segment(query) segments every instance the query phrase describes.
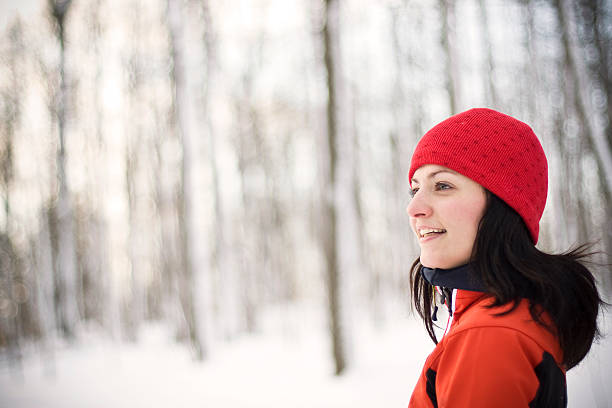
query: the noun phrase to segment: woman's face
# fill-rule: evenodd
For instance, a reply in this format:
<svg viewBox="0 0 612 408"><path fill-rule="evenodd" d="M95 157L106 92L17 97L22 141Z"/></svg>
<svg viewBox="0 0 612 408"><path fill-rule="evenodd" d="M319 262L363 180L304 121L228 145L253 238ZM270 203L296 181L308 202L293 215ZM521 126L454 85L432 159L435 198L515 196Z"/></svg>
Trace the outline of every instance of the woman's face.
<svg viewBox="0 0 612 408"><path fill-rule="evenodd" d="M417 236L421 251L420 258L421 264L427 267L447 269L463 265L469 261L480 221L484 213L487 199L485 190L482 186L470 179L448 168L437 165L424 165L416 170L413 176L411 185L413 196L407 208L411 226Z"/></svg>

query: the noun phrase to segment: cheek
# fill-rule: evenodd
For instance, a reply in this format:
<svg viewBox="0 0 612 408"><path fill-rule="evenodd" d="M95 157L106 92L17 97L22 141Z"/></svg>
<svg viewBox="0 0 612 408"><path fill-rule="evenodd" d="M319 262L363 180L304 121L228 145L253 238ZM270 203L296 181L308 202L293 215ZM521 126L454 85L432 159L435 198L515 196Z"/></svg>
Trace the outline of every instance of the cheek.
<svg viewBox="0 0 612 408"><path fill-rule="evenodd" d="M463 200L451 206L449 206L448 211L449 216L448 221L450 224L458 229L454 232L460 232L464 237L474 239L478 228L479 223L483 215L486 202L485 197L480 197L469 200Z"/></svg>

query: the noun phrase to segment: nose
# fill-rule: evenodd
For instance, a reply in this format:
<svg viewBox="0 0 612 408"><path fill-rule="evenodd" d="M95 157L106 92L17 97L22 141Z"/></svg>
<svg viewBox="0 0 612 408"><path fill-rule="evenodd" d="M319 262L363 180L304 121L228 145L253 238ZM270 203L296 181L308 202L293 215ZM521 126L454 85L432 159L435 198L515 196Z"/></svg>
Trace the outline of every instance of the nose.
<svg viewBox="0 0 612 408"><path fill-rule="evenodd" d="M431 215L432 211L427 195L425 191L419 190L412 198L408 204L406 210L407 214L412 218L416 218L427 217Z"/></svg>

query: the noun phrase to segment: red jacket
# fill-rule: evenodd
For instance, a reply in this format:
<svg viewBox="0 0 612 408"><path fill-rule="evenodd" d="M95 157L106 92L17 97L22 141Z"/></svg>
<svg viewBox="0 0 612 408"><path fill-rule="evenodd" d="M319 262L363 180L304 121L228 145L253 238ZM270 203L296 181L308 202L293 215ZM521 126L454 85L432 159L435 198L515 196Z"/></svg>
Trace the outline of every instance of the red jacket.
<svg viewBox="0 0 612 408"><path fill-rule="evenodd" d="M491 309L484 308L491 302L491 298L480 292L457 290L451 328L428 357L409 404L409 408L430 407L476 408L481 407L563 407L567 405L565 371L561 369L562 352L555 336L542 326L534 322L529 312L528 301L523 300L513 312L499 317L493 314L510 309L508 305Z"/></svg>

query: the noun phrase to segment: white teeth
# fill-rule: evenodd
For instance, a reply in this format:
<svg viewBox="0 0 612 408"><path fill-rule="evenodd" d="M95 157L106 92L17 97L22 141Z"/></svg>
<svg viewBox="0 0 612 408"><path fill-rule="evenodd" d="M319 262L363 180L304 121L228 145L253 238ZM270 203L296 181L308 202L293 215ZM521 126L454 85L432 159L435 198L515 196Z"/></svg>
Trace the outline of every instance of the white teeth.
<svg viewBox="0 0 612 408"><path fill-rule="evenodd" d="M447 231L443 229L435 229L425 228L419 230L419 236L422 237L423 237L428 234L433 233L442 233Z"/></svg>

